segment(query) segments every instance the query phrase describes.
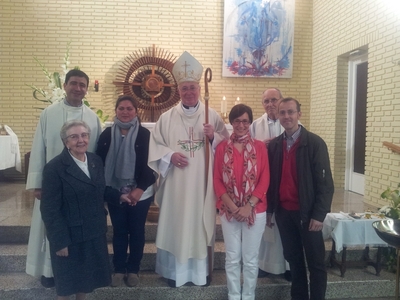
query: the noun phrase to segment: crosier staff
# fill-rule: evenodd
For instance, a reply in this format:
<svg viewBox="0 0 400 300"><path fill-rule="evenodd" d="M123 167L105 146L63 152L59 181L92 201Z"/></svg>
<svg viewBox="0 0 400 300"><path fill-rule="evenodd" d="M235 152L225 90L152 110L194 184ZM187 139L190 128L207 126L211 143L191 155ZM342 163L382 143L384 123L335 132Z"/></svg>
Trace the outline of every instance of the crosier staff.
<svg viewBox="0 0 400 300"><path fill-rule="evenodd" d="M205 94L204 98L205 104L205 124L209 124L209 110L208 105L209 95L208 86L208 82L211 82L212 78L212 72L210 68L207 68L205 72L204 80L205 84ZM205 172L206 180L206 186L207 184L209 165L210 150L209 145L209 139L207 135L206 134L206 138L205 145L206 145L205 150L206 160L205 167L206 174Z"/></svg>
<svg viewBox="0 0 400 300"><path fill-rule="evenodd" d="M204 98L205 104L205 124L209 124L209 110L208 105L209 95L208 86L208 82L211 82L212 78L212 70L208 67L205 72L204 78L205 88L205 94ZM209 170L210 150L209 139L207 135L206 134L205 141L205 189L207 192L208 174ZM208 246L207 249L209 276L209 281L213 280L212 279L213 263L213 251L212 246Z"/></svg>

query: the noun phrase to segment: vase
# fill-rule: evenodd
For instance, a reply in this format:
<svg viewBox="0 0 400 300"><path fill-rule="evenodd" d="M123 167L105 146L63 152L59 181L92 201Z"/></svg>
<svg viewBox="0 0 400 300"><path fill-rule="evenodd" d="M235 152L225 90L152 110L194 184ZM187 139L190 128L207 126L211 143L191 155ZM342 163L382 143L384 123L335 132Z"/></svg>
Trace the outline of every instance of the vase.
<svg viewBox="0 0 400 300"><path fill-rule="evenodd" d="M398 219L385 219L383 220L377 221L372 223L372 225L379 237L384 241L390 245L397 248L400 248L400 220Z"/></svg>

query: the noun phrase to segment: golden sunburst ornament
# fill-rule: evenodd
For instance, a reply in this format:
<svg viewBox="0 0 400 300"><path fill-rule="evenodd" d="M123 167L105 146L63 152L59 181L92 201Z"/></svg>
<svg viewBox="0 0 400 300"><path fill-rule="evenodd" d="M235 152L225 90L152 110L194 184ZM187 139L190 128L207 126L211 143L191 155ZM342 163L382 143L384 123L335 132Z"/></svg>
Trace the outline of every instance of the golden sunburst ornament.
<svg viewBox="0 0 400 300"><path fill-rule="evenodd" d="M118 93L132 96L136 102L138 107L138 115L143 122L156 122L161 114L177 104L180 99L176 82L174 77L171 72L177 57L164 49L154 47L149 47L138 50L126 57L116 75L116 79L113 83L117 86Z"/></svg>

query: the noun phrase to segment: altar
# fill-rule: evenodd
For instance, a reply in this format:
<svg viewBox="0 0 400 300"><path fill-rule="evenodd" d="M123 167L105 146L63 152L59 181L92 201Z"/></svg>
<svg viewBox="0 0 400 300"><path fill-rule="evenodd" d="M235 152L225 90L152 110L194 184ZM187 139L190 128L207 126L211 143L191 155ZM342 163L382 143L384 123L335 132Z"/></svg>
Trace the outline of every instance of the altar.
<svg viewBox="0 0 400 300"><path fill-rule="evenodd" d="M16 136L8 135L0 135L0 170L2 170L15 167L17 171L21 172L21 160L19 147L18 143L18 139Z"/></svg>
<svg viewBox="0 0 400 300"><path fill-rule="evenodd" d="M142 122L141 125L151 131L152 131L153 127L154 129L155 123L149 122ZM232 133L233 129L232 125L228 123L229 124L225 124L226 127L230 135ZM105 122L105 126L108 127L112 126L113 122Z"/></svg>

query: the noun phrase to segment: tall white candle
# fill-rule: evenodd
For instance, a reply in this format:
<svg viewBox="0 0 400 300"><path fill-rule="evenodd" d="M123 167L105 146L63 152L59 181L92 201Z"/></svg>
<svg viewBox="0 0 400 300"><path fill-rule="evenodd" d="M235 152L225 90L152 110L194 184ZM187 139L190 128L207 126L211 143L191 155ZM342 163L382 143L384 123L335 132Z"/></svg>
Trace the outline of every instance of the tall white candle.
<svg viewBox="0 0 400 300"><path fill-rule="evenodd" d="M221 102L221 113L223 114L227 112L227 103L226 98L224 95L223 98Z"/></svg>

